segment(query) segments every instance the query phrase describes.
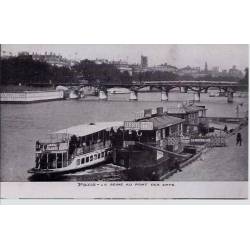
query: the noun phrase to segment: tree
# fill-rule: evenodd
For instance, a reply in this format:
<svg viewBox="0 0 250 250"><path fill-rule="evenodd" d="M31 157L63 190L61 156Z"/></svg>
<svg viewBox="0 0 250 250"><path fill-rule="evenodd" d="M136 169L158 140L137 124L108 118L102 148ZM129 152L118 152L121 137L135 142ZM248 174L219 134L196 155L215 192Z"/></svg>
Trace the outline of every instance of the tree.
<svg viewBox="0 0 250 250"><path fill-rule="evenodd" d="M20 83L26 85L39 83L40 84L47 83L47 85L50 81L55 82L61 82L65 83L73 80L75 73L70 68L53 66L47 63L33 60L31 56L20 56L7 59L1 59L1 65L2 81L3 85L7 85L12 84L16 85Z"/></svg>
<svg viewBox="0 0 250 250"><path fill-rule="evenodd" d="M249 77L249 70L247 67L245 70L245 74L244 78L239 81L239 83L246 85L246 87L242 87L241 90L248 91L248 87Z"/></svg>

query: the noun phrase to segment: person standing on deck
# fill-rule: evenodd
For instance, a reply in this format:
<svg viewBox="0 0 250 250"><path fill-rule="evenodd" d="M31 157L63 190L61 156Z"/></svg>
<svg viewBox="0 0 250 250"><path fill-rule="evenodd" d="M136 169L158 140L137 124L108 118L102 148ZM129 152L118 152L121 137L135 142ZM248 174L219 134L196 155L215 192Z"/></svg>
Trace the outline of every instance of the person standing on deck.
<svg viewBox="0 0 250 250"><path fill-rule="evenodd" d="M240 147L242 144L242 138L241 133L237 133L236 140L236 146L239 144Z"/></svg>

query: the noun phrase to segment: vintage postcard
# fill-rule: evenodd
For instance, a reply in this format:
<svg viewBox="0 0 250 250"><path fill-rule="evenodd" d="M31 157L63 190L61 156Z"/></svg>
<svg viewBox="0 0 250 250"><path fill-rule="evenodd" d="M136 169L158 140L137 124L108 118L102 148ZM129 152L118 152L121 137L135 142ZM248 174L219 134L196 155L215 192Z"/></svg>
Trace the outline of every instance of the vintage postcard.
<svg viewBox="0 0 250 250"><path fill-rule="evenodd" d="M1 44L0 134L1 152L0 178L1 182L0 196L2 200L17 199L199 199L248 199L248 45L230 44L211 45L157 44L140 45L126 44L117 45L99 44L52 44Z"/></svg>

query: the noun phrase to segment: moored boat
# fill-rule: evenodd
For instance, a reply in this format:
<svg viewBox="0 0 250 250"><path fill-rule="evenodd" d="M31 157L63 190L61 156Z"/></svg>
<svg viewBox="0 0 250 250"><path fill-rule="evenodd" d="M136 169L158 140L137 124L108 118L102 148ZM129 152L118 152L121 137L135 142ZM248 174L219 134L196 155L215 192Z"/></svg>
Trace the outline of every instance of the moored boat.
<svg viewBox="0 0 250 250"><path fill-rule="evenodd" d="M76 171L94 166L107 161L111 158L112 147L110 138L113 131L123 125L123 122L116 121L118 122L105 122L85 124L71 127L53 133L54 139L49 141L36 141L36 160L35 167L29 170L28 173L35 175L50 175L63 174Z"/></svg>
<svg viewBox="0 0 250 250"><path fill-rule="evenodd" d="M111 94L129 94L130 92L131 91L125 88L110 88L112 89L108 89L108 93Z"/></svg>

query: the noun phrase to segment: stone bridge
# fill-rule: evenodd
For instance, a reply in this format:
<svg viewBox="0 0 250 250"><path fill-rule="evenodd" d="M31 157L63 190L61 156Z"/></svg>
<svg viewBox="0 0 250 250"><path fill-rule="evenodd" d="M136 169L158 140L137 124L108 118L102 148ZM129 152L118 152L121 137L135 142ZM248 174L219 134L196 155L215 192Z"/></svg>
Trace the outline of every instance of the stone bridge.
<svg viewBox="0 0 250 250"><path fill-rule="evenodd" d="M130 90L130 100L137 100L138 92L161 92L161 101L168 101L168 97L169 93L172 89L178 88L182 92L188 93L186 92L189 90L195 91L195 96L194 100L198 102L200 101L200 97L202 92L207 93L209 88L216 88L227 93L228 102L233 102L233 93L241 87L245 87L246 86L237 82L221 81L198 81L192 80L190 81L184 80L180 81L134 81L128 84L114 83L97 83L91 84L89 83L81 84L81 87L91 86L96 88L99 93L99 97L101 100L105 100L108 98L107 94L107 90L110 88L119 87L126 88Z"/></svg>

